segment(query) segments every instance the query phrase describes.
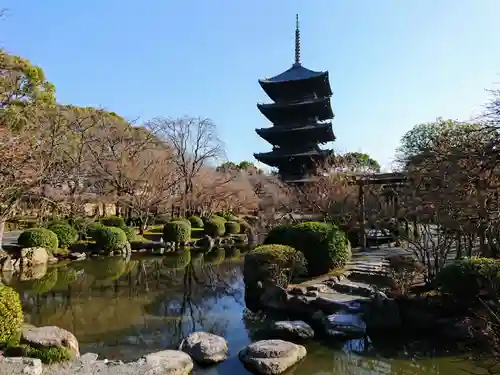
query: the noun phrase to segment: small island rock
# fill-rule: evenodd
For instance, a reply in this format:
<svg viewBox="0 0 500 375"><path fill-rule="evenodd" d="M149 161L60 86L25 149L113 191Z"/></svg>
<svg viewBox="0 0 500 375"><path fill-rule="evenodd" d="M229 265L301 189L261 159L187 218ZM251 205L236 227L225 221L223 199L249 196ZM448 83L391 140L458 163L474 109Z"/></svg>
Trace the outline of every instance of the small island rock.
<svg viewBox="0 0 500 375"><path fill-rule="evenodd" d="M191 334L181 342L180 349L181 350L187 353L197 362L201 364L212 364L224 361L228 356L228 343L224 338L210 333L202 332L196 332Z"/></svg>

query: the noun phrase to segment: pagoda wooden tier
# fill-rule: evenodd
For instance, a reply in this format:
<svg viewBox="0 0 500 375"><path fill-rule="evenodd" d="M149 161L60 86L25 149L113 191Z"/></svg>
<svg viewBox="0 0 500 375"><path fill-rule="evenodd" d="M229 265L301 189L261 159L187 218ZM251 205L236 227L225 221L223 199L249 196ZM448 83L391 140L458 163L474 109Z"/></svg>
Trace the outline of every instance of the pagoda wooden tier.
<svg viewBox="0 0 500 375"><path fill-rule="evenodd" d="M259 84L273 102L266 104L258 104L258 110L274 125L269 128L256 129L257 134L274 146L271 152L253 154L258 161L277 168L283 181L306 181L313 177L318 171L318 165L322 165L326 159L334 153L330 150L322 150L319 145L335 140L330 120L334 117L330 101L332 93L330 85L328 72L314 71L303 67L300 61L300 32L297 19L295 45L295 62L290 69L273 77L259 80Z"/></svg>

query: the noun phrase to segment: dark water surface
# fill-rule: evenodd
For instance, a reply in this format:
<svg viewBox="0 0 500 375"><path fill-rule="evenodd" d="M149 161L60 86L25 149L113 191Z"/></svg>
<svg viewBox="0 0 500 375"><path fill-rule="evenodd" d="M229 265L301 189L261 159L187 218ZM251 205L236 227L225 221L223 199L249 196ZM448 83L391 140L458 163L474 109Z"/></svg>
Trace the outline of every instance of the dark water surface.
<svg viewBox="0 0 500 375"><path fill-rule="evenodd" d="M27 321L35 325L56 325L73 332L79 341L81 352L94 352L109 359L129 361L151 352L176 347L182 338L191 332L201 330L221 335L229 341L230 359L216 367L195 370L195 374L243 375L248 373L237 359L237 353L251 341L260 325L245 309L242 275L242 253L234 249L217 249L205 255L186 252L181 255L150 258L140 257L128 261L117 259L92 259L50 269L41 279L24 281L16 279L9 283L20 292ZM342 344L311 342L308 346L308 355L305 360L286 374L307 375L377 375L381 374L416 375L463 375L480 371L470 362L433 349L424 348L417 343L375 344L361 339Z"/></svg>

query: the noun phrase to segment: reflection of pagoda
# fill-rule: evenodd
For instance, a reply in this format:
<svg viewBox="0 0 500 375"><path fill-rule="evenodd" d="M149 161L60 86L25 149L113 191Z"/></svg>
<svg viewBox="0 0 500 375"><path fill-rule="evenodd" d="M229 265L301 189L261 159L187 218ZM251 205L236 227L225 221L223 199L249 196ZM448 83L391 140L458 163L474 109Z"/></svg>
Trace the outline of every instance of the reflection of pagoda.
<svg viewBox="0 0 500 375"><path fill-rule="evenodd" d="M330 120L334 117L330 102L330 98L332 94L327 71L323 72L312 71L302 66L300 62L300 33L297 15L295 41L295 62L290 69L272 78L259 80L259 84L274 103L257 105L262 114L274 125L269 128L255 129L258 135L273 145L272 152L253 154L257 160L270 166L278 168L280 176L284 181L291 182L307 181L315 172L318 166L329 156L334 153L330 150L323 150L317 145L335 140Z"/></svg>

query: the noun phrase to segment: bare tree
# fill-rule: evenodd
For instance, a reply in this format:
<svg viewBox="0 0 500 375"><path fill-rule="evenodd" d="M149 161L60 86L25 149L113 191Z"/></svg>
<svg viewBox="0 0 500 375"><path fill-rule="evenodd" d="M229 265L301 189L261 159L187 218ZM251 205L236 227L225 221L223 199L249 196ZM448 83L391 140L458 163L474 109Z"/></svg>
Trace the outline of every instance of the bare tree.
<svg viewBox="0 0 500 375"><path fill-rule="evenodd" d="M158 118L154 119L148 123L149 129L154 129L157 133L159 138L165 142L165 147L172 151L177 171L182 180L183 187L182 192L182 201L186 209L192 209L191 196L194 190L194 179L200 172L202 168L215 161L224 154L223 145L217 134L216 126L210 119L197 117L184 117L180 118Z"/></svg>

